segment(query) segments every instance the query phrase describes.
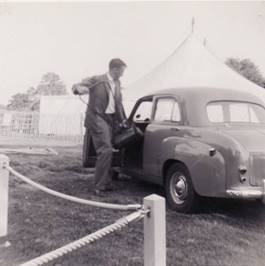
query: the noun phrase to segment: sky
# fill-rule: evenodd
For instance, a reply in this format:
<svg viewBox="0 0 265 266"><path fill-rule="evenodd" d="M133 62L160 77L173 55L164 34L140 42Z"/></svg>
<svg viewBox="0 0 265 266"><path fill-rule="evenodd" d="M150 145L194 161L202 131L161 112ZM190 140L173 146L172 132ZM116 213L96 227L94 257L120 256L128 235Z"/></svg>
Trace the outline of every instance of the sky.
<svg viewBox="0 0 265 266"><path fill-rule="evenodd" d="M118 56L127 63L128 67L122 79L122 83L125 87L147 73L160 63L176 49L177 45L191 31L191 19L195 18L194 33L202 41L206 38L207 47L215 56L224 61L229 57L244 58L250 58L260 69L265 77L265 2L218 2L214 1L208 2L160 2L71 2L21 3L0 2L0 104L7 104L13 94L26 92L29 87L36 87L39 83L43 74L50 72L58 73L66 85L69 92L73 83L80 81L84 77L105 73L110 59Z"/></svg>

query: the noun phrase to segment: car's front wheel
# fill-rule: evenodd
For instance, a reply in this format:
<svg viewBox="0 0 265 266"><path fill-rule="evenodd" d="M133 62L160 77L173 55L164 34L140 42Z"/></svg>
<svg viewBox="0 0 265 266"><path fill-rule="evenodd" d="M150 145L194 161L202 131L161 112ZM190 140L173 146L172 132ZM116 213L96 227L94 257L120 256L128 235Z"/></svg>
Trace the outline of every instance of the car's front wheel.
<svg viewBox="0 0 265 266"><path fill-rule="evenodd" d="M167 201L170 208L176 211L186 213L190 212L194 210L197 204L198 197L193 187L191 178L189 173L186 167L182 164L178 163L174 163L168 170L166 175L165 184L165 189Z"/></svg>

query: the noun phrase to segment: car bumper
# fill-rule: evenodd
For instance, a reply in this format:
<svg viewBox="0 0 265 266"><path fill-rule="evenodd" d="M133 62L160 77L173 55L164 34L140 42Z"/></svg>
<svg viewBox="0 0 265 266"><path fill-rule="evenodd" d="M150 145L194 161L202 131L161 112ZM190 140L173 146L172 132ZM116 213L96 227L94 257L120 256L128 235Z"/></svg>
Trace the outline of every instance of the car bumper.
<svg viewBox="0 0 265 266"><path fill-rule="evenodd" d="M265 178L262 183L263 183L263 186L261 187L255 187L239 188L235 188L227 189L226 192L227 197L233 198L252 199L262 199L262 200L265 205Z"/></svg>

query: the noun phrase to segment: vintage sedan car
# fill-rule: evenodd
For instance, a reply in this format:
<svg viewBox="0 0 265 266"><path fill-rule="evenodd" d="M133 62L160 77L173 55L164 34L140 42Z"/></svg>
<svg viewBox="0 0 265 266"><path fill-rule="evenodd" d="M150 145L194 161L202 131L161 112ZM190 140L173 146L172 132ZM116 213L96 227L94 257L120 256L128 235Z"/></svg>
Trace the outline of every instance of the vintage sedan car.
<svg viewBox="0 0 265 266"><path fill-rule="evenodd" d="M238 91L218 88L175 88L162 90L141 98L136 103L128 119L143 131L144 136L122 148L114 157L113 163L120 166L123 173L154 183L164 186L168 204L171 208L180 212L190 212L196 205L200 196L230 198L255 199L264 200L265 174L265 110L263 102L254 95ZM92 142L86 139L83 156L85 166L93 166L95 162L95 153Z"/></svg>

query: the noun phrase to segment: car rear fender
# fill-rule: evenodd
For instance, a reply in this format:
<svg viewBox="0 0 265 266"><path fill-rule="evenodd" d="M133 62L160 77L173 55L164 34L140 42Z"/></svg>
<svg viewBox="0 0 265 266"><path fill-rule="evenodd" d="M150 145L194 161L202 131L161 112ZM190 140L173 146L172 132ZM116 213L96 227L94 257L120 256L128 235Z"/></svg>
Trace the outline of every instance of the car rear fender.
<svg viewBox="0 0 265 266"><path fill-rule="evenodd" d="M186 140L182 138L174 137L169 137L163 141L162 146L160 159L162 163L161 173L164 174L168 170L164 167L170 164L168 163L174 161L183 163L187 168L191 176L191 177L195 191L200 195L205 196L222 196L225 192L226 177L225 168L225 161L221 153L215 150L214 147L199 141L188 139Z"/></svg>

